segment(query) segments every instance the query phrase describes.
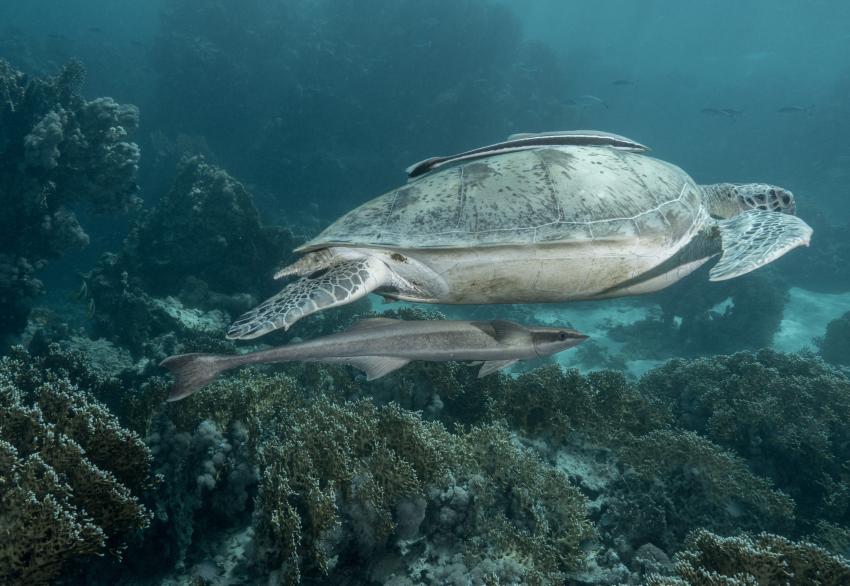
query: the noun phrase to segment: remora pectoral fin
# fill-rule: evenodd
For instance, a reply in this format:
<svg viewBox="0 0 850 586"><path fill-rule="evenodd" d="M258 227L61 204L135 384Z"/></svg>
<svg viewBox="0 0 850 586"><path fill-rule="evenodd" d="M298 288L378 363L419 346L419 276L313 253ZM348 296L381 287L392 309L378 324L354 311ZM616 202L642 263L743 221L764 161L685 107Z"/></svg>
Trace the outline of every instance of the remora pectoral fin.
<svg viewBox="0 0 850 586"><path fill-rule="evenodd" d="M710 272L710 281L717 281L730 279L747 273L773 261L797 246L808 246L813 229L798 217L780 212L751 209L730 219L717 222L722 242L723 252L722 257Z"/></svg>
<svg viewBox="0 0 850 586"><path fill-rule="evenodd" d="M363 371L366 375L368 381L374 380L382 377L408 364L411 360L404 358L386 356L360 356L358 357L332 358L328 358L321 360L328 362L336 362L351 365Z"/></svg>
<svg viewBox="0 0 850 586"><path fill-rule="evenodd" d="M484 377L500 370L509 367L519 361L516 359L511 359L507 360L502 360L484 361L478 374L478 378Z"/></svg>

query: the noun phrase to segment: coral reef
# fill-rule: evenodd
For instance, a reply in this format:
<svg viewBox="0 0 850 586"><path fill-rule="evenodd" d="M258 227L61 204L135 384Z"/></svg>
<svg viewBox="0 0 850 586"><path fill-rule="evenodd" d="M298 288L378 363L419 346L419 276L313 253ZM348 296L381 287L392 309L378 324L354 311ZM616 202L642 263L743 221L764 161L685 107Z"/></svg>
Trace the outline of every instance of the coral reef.
<svg viewBox="0 0 850 586"><path fill-rule="evenodd" d="M682 546L687 533L700 527L726 535L744 530L807 534L837 554L846 549L839 456L846 442L815 407L820 402L834 406L847 396L846 379L812 357L764 352L705 360L675 361L646 375L636 385L612 370L585 375L551 366L513 377L502 375L477 380L474 369L460 364L414 365L381 381L368 382L347 367L291 363L275 377L248 370L229 376L181 402L158 407L149 400L163 395L157 384L135 397L134 427L144 431L154 457L153 470L167 480L154 492L154 518L146 540L134 547L129 569L156 555L164 579L245 582L260 578L284 583L349 580L399 584L488 583L544 584L567 580L596 583L645 583L647 575L675 573L668 557ZM792 485L770 473L769 458L781 449L769 432L778 428L798 438L806 433L776 419L754 428L764 434L757 442L737 444L729 439L745 432L719 423L740 412L739 426L757 416L742 409L744 389L759 387L764 395L802 391L806 400L796 402L801 421L823 420L820 434L835 442L834 454L812 464L827 467ZM41 360L101 394L109 383L54 350ZM405 403L428 406L422 415L391 402L393 388ZM805 496L817 479L828 483L815 504ZM440 317L433 313L404 309L393 313L407 318ZM133 403L124 402L119 409L132 414Z"/></svg>
<svg viewBox="0 0 850 586"><path fill-rule="evenodd" d="M779 488L794 498L802 519L826 518L844 525L850 525L850 479L846 465L850 433L846 423L850 418L850 380L812 356L784 354L769 350L762 350L756 353L743 353L689 361L675 360L645 375L640 383L642 393L671 406L677 425L701 434L718 444L744 457L755 472L772 479Z"/></svg>
<svg viewBox="0 0 850 586"><path fill-rule="evenodd" d="M506 419L511 427L532 435L545 437L557 444L562 443L575 433L581 433L596 443L610 442L645 433L663 426L669 421L669 415L661 405L652 404L639 394L620 371L597 371L584 376L576 370L564 370L556 366L547 366L513 379L507 378L501 381L498 390L489 390L489 415L495 419Z"/></svg>
<svg viewBox="0 0 850 586"><path fill-rule="evenodd" d="M138 111L134 106L118 104L109 97L86 101L79 94L85 71L78 62L71 62L52 78L32 78L16 70L4 61L0 61L0 225L5 227L0 236L0 316L0 337L18 333L24 329L32 298L44 288L34 274L50 260L58 258L70 250L87 246L89 240L72 209L79 205L98 213L121 212L138 205L137 188L135 181L140 154L137 145L127 138L138 124Z"/></svg>
<svg viewBox="0 0 850 586"><path fill-rule="evenodd" d="M794 515L794 501L780 491L774 490L770 482L753 474L743 459L723 449L695 433L663 429L651 432L632 441L622 451L622 459L633 467L647 481L663 480L666 498L655 505L663 507L667 534L649 536L656 543L668 547L678 544L689 527L703 527L722 532L765 529L782 530L790 529ZM646 494L653 494L651 488Z"/></svg>
<svg viewBox="0 0 850 586"><path fill-rule="evenodd" d="M849 226L845 223L836 223L828 213L821 209L806 209L805 219L814 229L816 244L803 250L799 254L789 255L779 260L777 267L793 286L813 291L832 293L840 293L850 291L850 246L846 237Z"/></svg>
<svg viewBox="0 0 850 586"><path fill-rule="evenodd" d="M563 55L523 38L523 25L504 2L489 0L373 0L366 11L359 0L168 0L156 21L65 34L45 20L36 36L11 26L0 32L0 52L36 78L0 62L0 342L27 343L0 361L0 582L14 584L346 584L435 585L450 584L850 584L850 383L847 378L850 313L831 323L819 343L821 358L766 351L779 327L791 285L830 293L850 290L850 247L842 226L810 209L800 214L814 226L817 244L733 282L708 283L704 269L673 287L617 308L653 306L649 319L610 328L623 353L589 341L574 352L578 364L623 371L631 359L681 357L635 380L613 370L584 374L537 361L481 380L471 364L416 362L375 382L343 365L281 364L231 373L183 402L164 404L167 382L156 365L168 354L197 351L227 352L325 335L372 314L368 300L324 312L252 344L233 344L221 336L232 319L284 286L270 278L298 243L357 202L403 181L402 169L416 159L492 142L511 132L611 124L657 97L651 72L634 85L564 70L565 63L615 78L607 53L590 46ZM404 319L506 318L533 323L552 312L518 305L395 310L383 314ZM87 84L91 96L108 94L144 105L144 169L132 138L139 112L110 98L81 98L82 67L74 61L50 76L71 54L97 56L87 67L102 84ZM44 270L55 258L89 245L89 254L66 257L60 268L78 262L84 274L79 303L56 294L74 281L72 270ZM111 214L133 209L126 241L123 224L99 228L91 214ZM605 111L571 107L569 98L589 90L606 100ZM153 207L139 209L138 176ZM679 154L705 162L704 148ZM48 289L43 308L33 301Z"/></svg>
<svg viewBox="0 0 850 586"><path fill-rule="evenodd" d="M811 585L836 586L850 582L850 563L845 559L832 555L813 544L805 542L793 542L780 536L764 533L753 536L722 537L705 530L697 530L688 537L685 550L676 555L675 571L676 577L651 576L647 583L651 586L712 586L716 585L737 586L785 584L792 586L806 586Z"/></svg>
<svg viewBox="0 0 850 586"><path fill-rule="evenodd" d="M824 360L832 364L842 366L850 366L850 312L849 312L836 319L831 321L828 325L824 336L816 340L820 353Z"/></svg>
<svg viewBox="0 0 850 586"><path fill-rule="evenodd" d="M679 546L687 531L699 525L727 531L739 528L782 530L792 526L794 502L786 495L774 489L770 482L753 474L743 459L695 433L675 429L676 415L663 400L648 396L617 371L603 371L582 375L576 371L547 366L514 379L507 377L486 389L489 418L505 420L513 428L546 447L539 447L549 458L561 462L563 470L592 498L591 519L596 522L604 544L616 547L627 562L632 556L632 548L649 542L670 551ZM599 459L617 463L620 469L608 467L594 473ZM624 547L624 541L635 545Z"/></svg>
<svg viewBox="0 0 850 586"><path fill-rule="evenodd" d="M257 494L255 502L243 496L239 502L253 504L253 531L242 564L245 572L272 573L285 583L297 583L301 578L352 572L351 560L360 559L358 573L380 581L408 579L419 572L429 574L428 583L439 584L450 574L461 580L482 579L547 583L577 566L583 557L580 543L591 535L582 497L565 476L519 445L504 426L481 426L457 435L391 403L382 407L365 400L350 402L320 394L308 396L294 378L283 375L271 377L249 371L224 380L182 402L173 415L173 429L153 438L158 461L165 454L169 476L176 476L167 524L183 527L181 536L186 568L199 560L205 523L235 529L234 520L215 519L214 501L234 498L234 485L240 494ZM234 458L234 443L219 430L243 430L242 456ZM232 480L236 461L259 470L258 486L243 469L239 481ZM204 515L192 520L193 512L202 510Z"/></svg>
<svg viewBox="0 0 850 586"><path fill-rule="evenodd" d="M138 498L153 485L150 452L138 435L122 427L114 416L88 392L77 385L97 378L91 373L75 369L81 365L65 358L57 349L47 358L37 359L16 348L11 355L0 360L0 511L7 539L0 550L0 579L6 584L46 583L59 575L63 568L80 556L120 554L130 534L149 525L150 514ZM60 362L72 370L54 366Z"/></svg>
<svg viewBox="0 0 850 586"><path fill-rule="evenodd" d="M258 475L253 456L248 449L247 429L237 421L223 431L213 421L203 420L191 431L178 431L172 422L161 421L146 440L155 458L155 472L166 480L160 487L156 499L155 519L152 530L160 557L181 569L185 567L190 546L206 541L195 537L196 533L202 535L213 533L219 528L232 526L250 513L250 496L254 496Z"/></svg>
<svg viewBox="0 0 850 586"><path fill-rule="evenodd" d="M275 292L276 285L270 278L278 264L286 264L296 243L291 233L283 228L263 225L251 195L242 184L221 169L209 164L201 157L189 157L180 162L172 189L160 199L153 210L135 226L123 252L126 271L139 280L144 290L156 296L177 294L182 290L192 290L195 296L205 303L203 308L220 307L238 311L257 299L239 299L228 302L227 295L266 295Z"/></svg>
<svg viewBox="0 0 850 586"><path fill-rule="evenodd" d="M215 351L232 350L233 346L218 339L232 318L254 305L260 298L271 295L277 287L271 276L277 264L284 261L296 242L288 230L263 225L249 193L241 184L222 170L207 163L200 157L186 158L180 166L172 189L162 197L154 208L138 218L120 253L103 255L95 269L85 277L84 291L92 307L95 333L127 347L136 358L144 356L158 361L169 354L203 348Z"/></svg>
<svg viewBox="0 0 850 586"><path fill-rule="evenodd" d="M658 311L646 319L627 325L616 325L608 331L613 340L626 343L622 353L631 358L647 358L662 359L727 353L770 346L782 320L784 306L788 300L787 285L775 277L773 271L767 269L730 281L714 283L708 281L703 271L670 287L654 296L659 304Z"/></svg>

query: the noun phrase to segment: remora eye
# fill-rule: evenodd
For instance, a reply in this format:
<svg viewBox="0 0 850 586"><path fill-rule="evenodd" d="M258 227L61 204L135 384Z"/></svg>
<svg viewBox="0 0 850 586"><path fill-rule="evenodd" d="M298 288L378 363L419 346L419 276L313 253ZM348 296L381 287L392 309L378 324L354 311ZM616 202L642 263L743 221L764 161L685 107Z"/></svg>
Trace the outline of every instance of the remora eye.
<svg viewBox="0 0 850 586"><path fill-rule="evenodd" d="M562 331L563 332L559 332L558 336L560 341L564 341L568 338L567 333Z"/></svg>

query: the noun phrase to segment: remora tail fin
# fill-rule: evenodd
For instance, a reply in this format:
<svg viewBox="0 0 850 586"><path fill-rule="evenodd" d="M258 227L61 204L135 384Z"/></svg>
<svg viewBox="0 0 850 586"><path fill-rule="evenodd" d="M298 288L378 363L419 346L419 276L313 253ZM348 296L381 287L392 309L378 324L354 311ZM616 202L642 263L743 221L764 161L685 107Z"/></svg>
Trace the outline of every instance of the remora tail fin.
<svg viewBox="0 0 850 586"><path fill-rule="evenodd" d="M226 356L213 354L199 353L188 353L169 357L162 361L159 366L168 369L174 378L167 401L171 402L185 398L213 381L225 370L233 366L227 363Z"/></svg>

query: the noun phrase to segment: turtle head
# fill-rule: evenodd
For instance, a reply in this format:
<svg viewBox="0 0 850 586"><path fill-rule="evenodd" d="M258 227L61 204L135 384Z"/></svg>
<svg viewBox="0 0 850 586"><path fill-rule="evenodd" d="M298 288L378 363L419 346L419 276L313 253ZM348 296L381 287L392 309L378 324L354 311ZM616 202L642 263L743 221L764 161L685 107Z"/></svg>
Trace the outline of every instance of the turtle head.
<svg viewBox="0 0 850 586"><path fill-rule="evenodd" d="M549 356L578 345L589 337L573 329L556 327L532 326L528 328L531 332L534 348L537 355L541 357Z"/></svg>
<svg viewBox="0 0 850 586"><path fill-rule="evenodd" d="M794 215L796 210L794 197L791 191L773 185L760 183L735 184L731 183L716 184L701 186L706 204L711 215L719 218L728 219L750 209L759 209L769 211L775 211Z"/></svg>

